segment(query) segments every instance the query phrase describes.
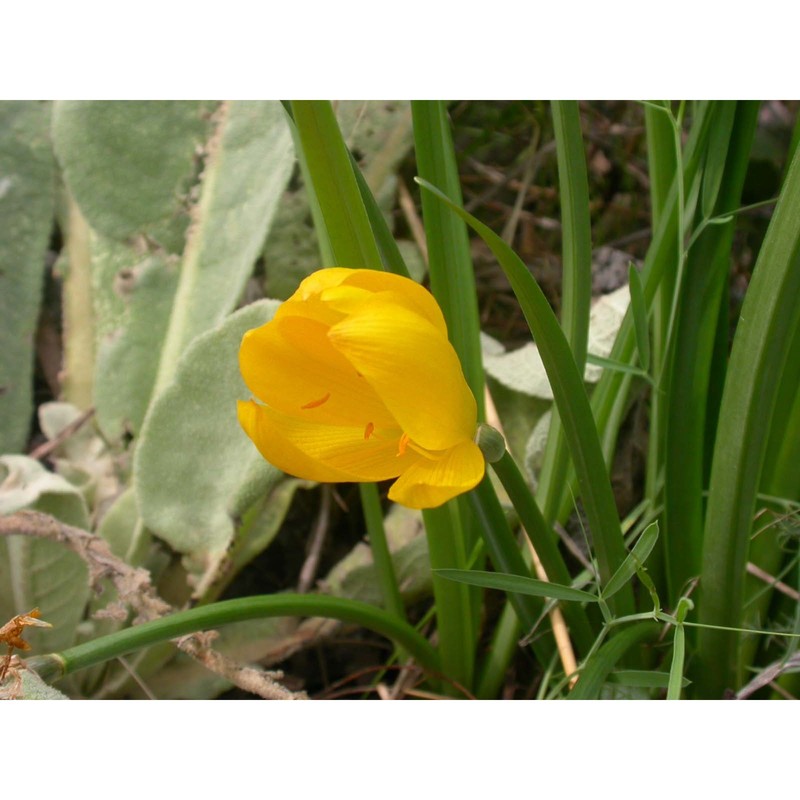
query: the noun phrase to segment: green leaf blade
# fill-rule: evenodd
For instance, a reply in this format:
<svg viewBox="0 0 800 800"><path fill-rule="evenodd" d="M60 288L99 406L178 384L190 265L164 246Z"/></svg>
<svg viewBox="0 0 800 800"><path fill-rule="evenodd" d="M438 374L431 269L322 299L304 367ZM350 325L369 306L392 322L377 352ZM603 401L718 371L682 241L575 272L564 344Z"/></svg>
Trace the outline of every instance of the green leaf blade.
<svg viewBox="0 0 800 800"><path fill-rule="evenodd" d="M575 602L598 602L598 597L588 592L559 584L518 575L471 570L439 569L435 573L446 579L478 587L494 589L511 593L551 599Z"/></svg>

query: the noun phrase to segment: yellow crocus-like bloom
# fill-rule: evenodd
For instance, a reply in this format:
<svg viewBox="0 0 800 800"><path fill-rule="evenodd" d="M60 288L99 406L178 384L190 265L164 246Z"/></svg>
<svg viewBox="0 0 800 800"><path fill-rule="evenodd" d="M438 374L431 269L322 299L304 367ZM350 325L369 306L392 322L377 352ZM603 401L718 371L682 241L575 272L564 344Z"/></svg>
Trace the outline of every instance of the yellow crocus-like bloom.
<svg viewBox="0 0 800 800"><path fill-rule="evenodd" d="M484 475L484 457L473 440L477 421L476 403L466 382L457 356L449 341L443 315L431 294L412 280L385 272L339 268L319 270L304 280L292 297L282 304L270 322L245 334L240 351L240 369L246 384L257 400L238 403L238 420L266 460L290 475L319 482L371 482L396 478L388 493L391 500L413 508L432 508L474 487Z"/></svg>

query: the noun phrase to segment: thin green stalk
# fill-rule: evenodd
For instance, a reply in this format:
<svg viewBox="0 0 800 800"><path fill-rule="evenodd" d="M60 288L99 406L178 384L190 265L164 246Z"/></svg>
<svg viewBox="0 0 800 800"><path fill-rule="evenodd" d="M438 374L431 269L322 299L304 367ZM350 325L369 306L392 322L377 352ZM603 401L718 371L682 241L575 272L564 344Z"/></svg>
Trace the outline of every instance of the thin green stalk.
<svg viewBox="0 0 800 800"><path fill-rule="evenodd" d="M480 666L476 683L475 695L479 699L492 699L496 698L506 678L508 667L519 647L520 629L520 623L513 605L509 601L504 608L495 626L491 645L488 649ZM557 652L553 654L557 661Z"/></svg>
<svg viewBox="0 0 800 800"><path fill-rule="evenodd" d="M753 512L773 414L786 361L800 318L800 237L800 157L795 153L763 244L761 248L737 326L722 400L708 497L701 579L700 624L737 628L741 620L744 595L743 590ZM742 676L737 674L738 634L731 631L700 629L698 643L697 691L703 697L720 697L726 688L736 688Z"/></svg>
<svg viewBox="0 0 800 800"><path fill-rule="evenodd" d="M570 585L572 580L553 536L552 528L548 525L515 461L507 450L500 460L491 465L504 487L515 510L533 545L549 580L557 584ZM586 653L592 645L594 636L583 608L576 604L570 603L562 606L562 610L570 629L571 634L582 654Z"/></svg>
<svg viewBox="0 0 800 800"><path fill-rule="evenodd" d="M354 268L382 269L382 262L347 150L330 101L293 101L291 107L300 145L324 224L324 232L330 244L335 265Z"/></svg>
<svg viewBox="0 0 800 800"><path fill-rule="evenodd" d="M480 422L484 417L483 402L484 384L477 293L466 225L427 193L422 193L422 206L428 253L431 290L442 308L451 341L460 358L465 376L478 404ZM412 113L418 174L438 187L456 204L461 205L462 199L456 160L445 104L440 101L413 101Z"/></svg>
<svg viewBox="0 0 800 800"><path fill-rule="evenodd" d="M579 678L573 690L566 697L570 700L584 700L599 699L603 686L609 675L630 649L641 642L656 637L660 627L653 622L644 622L621 631L601 647L581 666Z"/></svg>
<svg viewBox="0 0 800 800"><path fill-rule="evenodd" d="M479 485L468 495L480 527L491 560L497 572L530 577L531 573L521 554L518 543L511 530L498 500L490 479L487 474ZM541 599L530 595L510 594L509 597L524 628L529 631L538 625L544 610L544 604ZM540 650L537 656L544 656L543 667L549 662L550 652Z"/></svg>
<svg viewBox="0 0 800 800"><path fill-rule="evenodd" d="M562 326L578 370L582 375L586 360L592 282L591 265L591 226L587 170L578 103L574 101L555 101L551 103L557 153L562 231ZM564 499L569 451L563 431L558 409L553 408L536 497L545 519L552 524Z"/></svg>
<svg viewBox="0 0 800 800"><path fill-rule="evenodd" d="M563 275L561 324L579 370L583 370L586 357L591 290L591 227L587 171L578 104L574 101L555 101L551 104L556 140L563 238L562 251ZM553 409L550 426L537 488L536 498L541 507L544 523L552 523L569 494L566 490L569 461L569 452L558 410ZM513 654L518 629L507 615L512 612L508 603L493 637L491 665L500 666L499 653ZM591 634L585 614L579 607L570 605L567 620L581 650L590 645ZM548 545L540 541L532 541L540 558ZM543 564L551 581L564 582L565 569L561 579L554 578L543 558ZM545 525L547 542L551 547L553 542L552 530ZM484 675L488 682L491 674L487 668ZM531 494L523 481L526 496ZM538 531L528 531L533 539ZM540 507L533 501L537 515ZM519 506L512 497L512 501L519 512ZM501 670L496 671L497 678L501 678Z"/></svg>
<svg viewBox="0 0 800 800"><path fill-rule="evenodd" d="M421 180L423 187L447 204L481 236L498 259L510 282L538 346L563 422L597 555L602 583L606 582L621 564L626 554L618 516L598 436L582 377L577 368L567 341L542 291L526 266L512 250L489 228L451 201L435 187ZM615 610L625 614L633 607L632 590L627 586L614 600Z"/></svg>
<svg viewBox="0 0 800 800"><path fill-rule="evenodd" d="M365 520L376 573L386 609L399 619L406 620L405 609L394 570L385 530L383 513L377 488L374 483L361 483L359 487L363 510Z"/></svg>
<svg viewBox="0 0 800 800"><path fill-rule="evenodd" d="M688 579L699 574L702 548L705 430L714 421L707 416L711 371L721 303L727 305L726 289L733 225L708 226L689 251L674 330L666 411L664 505L668 589L670 601L675 603ZM723 103L716 106L703 175L701 202L703 219L733 208L739 204L757 117L758 103L733 104ZM719 130L729 138L720 137Z"/></svg>
<svg viewBox="0 0 800 800"><path fill-rule="evenodd" d="M433 570L433 587L436 608L438 643L443 673L468 690L472 691L477 638L471 611L471 593L477 591L466 585L452 582L438 576L434 570L445 568L466 569L467 563L457 504L450 502L441 507L423 510L423 518L427 537L430 563ZM456 687L452 687L452 694L458 694Z"/></svg>
<svg viewBox="0 0 800 800"><path fill-rule="evenodd" d="M479 420L483 419L483 377L477 295L466 226L423 194L422 205L431 289L443 311L450 340L460 359L466 380L476 400ZM440 649L444 671L472 690L480 595L478 590L434 577ZM441 183L449 197L461 202L461 193L456 158L445 105L439 101L415 101L411 104L417 166L419 174ZM471 551L476 539L469 517L459 513L459 501L455 500L443 508L424 513L432 569L466 567L466 553Z"/></svg>
<svg viewBox="0 0 800 800"><path fill-rule="evenodd" d="M350 154L351 163L368 218L382 257L384 268L388 271L406 277L411 277L399 248L369 187L354 157Z"/></svg>
<svg viewBox="0 0 800 800"><path fill-rule="evenodd" d="M681 159L680 142L675 142L672 125L667 113L647 104L645 112L650 189L652 229L656 230L667 212L670 188L676 176L683 173ZM647 464L645 474L645 496L653 508L661 504L662 473L666 417L665 395L662 387L653 386L650 391L647 454ZM666 342L670 303L674 289L669 271L664 277L654 296L651 308L651 343L652 375L662 375L666 353ZM666 578L664 570L665 544L662 536L650 567L651 575L659 590L666 594Z"/></svg>
<svg viewBox="0 0 800 800"><path fill-rule="evenodd" d="M649 309L662 281L675 274L680 259L682 239L681 235L683 212L683 183L692 184L699 169L707 138L710 118L707 104L700 104L685 147L683 171L675 175L653 236L641 273L646 303ZM613 454L630 381L630 376L617 371L605 370L592 395L592 408L601 436L605 461L609 464ZM635 339L632 314L628 313L624 319L610 356L615 361L633 363L635 351ZM680 144L680 133L677 129L674 134L679 148ZM659 113L668 113L659 106ZM663 390L663 386L659 383L658 390Z"/></svg>
<svg viewBox="0 0 800 800"><path fill-rule="evenodd" d="M319 595L274 594L235 599L198 607L116 632L73 647L60 653L30 659L29 664L45 681L53 681L78 671L165 641L199 631L213 629L231 623L254 619L287 616L324 617L356 624L386 636L411 654L426 669L437 673L440 667L438 656L426 639L413 628L392 614L365 603L349 599Z"/></svg>

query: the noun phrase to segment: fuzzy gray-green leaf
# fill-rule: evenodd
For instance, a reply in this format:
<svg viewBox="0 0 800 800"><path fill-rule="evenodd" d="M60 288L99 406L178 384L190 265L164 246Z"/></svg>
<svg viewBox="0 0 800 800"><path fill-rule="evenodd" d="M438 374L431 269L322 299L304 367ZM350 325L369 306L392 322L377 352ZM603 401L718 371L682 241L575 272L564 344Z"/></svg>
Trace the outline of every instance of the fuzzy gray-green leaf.
<svg viewBox="0 0 800 800"><path fill-rule="evenodd" d="M50 104L37 102L0 102L0 321L0 453L22 451L26 444L32 412L34 341L43 284L46 251L53 223L54 195L54 167L49 137Z"/></svg>
<svg viewBox="0 0 800 800"><path fill-rule="evenodd" d="M134 481L140 513L146 526L177 550L209 565L224 552L233 540L236 518L281 478L282 473L267 464L241 429L237 420L236 401L250 396L239 374L238 351L244 332L265 323L271 318L277 306L274 301L262 301L238 311L222 325L198 338L181 358L174 380L156 400L142 430L134 464Z"/></svg>
<svg viewBox="0 0 800 800"><path fill-rule="evenodd" d="M219 324L235 307L262 247L294 163L290 133L280 104L273 101L237 101L223 104L217 119L217 131L209 149L198 202L193 214L193 225L187 237L174 304L162 349L154 394L160 392L171 380L178 359L195 337Z"/></svg>
<svg viewBox="0 0 800 800"><path fill-rule="evenodd" d="M185 231L189 223L189 194L199 166L198 155L211 130L210 114L214 105L195 101L62 101L55 104L53 127L55 149L69 189L93 229L119 241L143 232L170 252L181 253Z"/></svg>
<svg viewBox="0 0 800 800"><path fill-rule="evenodd" d="M37 653L63 649L74 643L77 626L82 617L89 593L86 567L80 557L58 542L19 535L0 538L0 618L5 620L36 607L40 609L43 619L51 624L53 628L37 630L30 640ZM85 529L89 526L88 512L79 491L62 477L46 470L39 462L24 456L2 456L0 460L0 514L10 514L23 509L34 509L51 515L65 523Z"/></svg>

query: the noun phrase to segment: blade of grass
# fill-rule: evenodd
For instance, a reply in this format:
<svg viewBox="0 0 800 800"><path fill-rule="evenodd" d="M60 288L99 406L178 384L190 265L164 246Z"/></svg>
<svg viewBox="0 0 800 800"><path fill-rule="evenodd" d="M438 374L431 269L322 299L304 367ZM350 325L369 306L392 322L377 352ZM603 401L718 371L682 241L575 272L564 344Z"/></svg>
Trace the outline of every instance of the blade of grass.
<svg viewBox="0 0 800 800"><path fill-rule="evenodd" d="M632 376L641 378L652 385L655 385L651 376L640 368L626 363L599 356L589 353L587 356L587 362L603 368L627 374Z"/></svg>
<svg viewBox="0 0 800 800"><path fill-rule="evenodd" d="M639 272L632 263L629 268L629 283L631 298L631 304L637 349L641 366L645 373L650 369L650 341L647 308Z"/></svg>
<svg viewBox="0 0 800 800"><path fill-rule="evenodd" d="M674 174L660 218L654 228L653 240L648 250L641 272L644 293L648 309L652 306L656 293L664 280L673 281L679 261L683 212L683 183L692 184L695 180L706 145L710 117L707 104L703 103L697 109L685 148L683 171ZM609 464L615 448L619 425L622 420L622 412L627 404L627 391L630 384L630 377L620 372L606 370L594 390L591 401L606 460ZM635 336L631 310L624 318L610 355L610 360L632 364L635 351ZM679 147L680 133L674 132L675 148ZM667 114L659 105L656 113ZM668 328L668 319L664 324Z"/></svg>
<svg viewBox="0 0 800 800"><path fill-rule="evenodd" d="M561 204L563 278L562 283L562 327L579 371L582 375L586 361L592 281L591 266L591 228L587 171L578 104L574 101L554 101L551 105L556 144ZM553 409L537 490L537 500L540 504L545 520L552 524L565 495L569 451L558 410Z"/></svg>
<svg viewBox="0 0 800 800"><path fill-rule="evenodd" d="M490 248L506 273L536 341L563 421L565 433L576 470L580 490L598 558L601 580L604 585L624 559L626 554L615 504L600 444L582 378L577 368L567 341L543 293L524 263L496 234L426 181L418 179L422 186L449 206L477 232ZM629 613L633 607L632 591L622 590L616 601L620 613Z"/></svg>
<svg viewBox="0 0 800 800"><path fill-rule="evenodd" d="M374 483L361 483L359 487L366 526L376 572L378 576L378 581L386 609L400 619L406 619L404 604L400 592L393 566L384 526L383 511L381 505L377 487Z"/></svg>
<svg viewBox="0 0 800 800"><path fill-rule="evenodd" d="M540 560L548 579L567 586L572 580L553 536L552 528L546 522L525 480L511 454L507 450L500 460L491 465L499 478ZM583 654L588 652L595 638L587 617L581 608L571 606L564 609L565 616L569 625L571 634L578 646L579 651ZM496 646L505 647L502 643L495 640Z"/></svg>
<svg viewBox="0 0 800 800"><path fill-rule="evenodd" d="M475 489L467 495L493 565L499 572L531 578L530 569L522 557L517 541L512 532L488 474ZM539 598L514 593L509 597L522 627L527 631L532 631L538 626L544 613L545 605ZM540 664L546 669L552 657L553 649L550 642L541 637L536 637L532 643L532 648ZM493 679L482 676L481 682L483 690L496 685Z"/></svg>
<svg viewBox="0 0 800 800"><path fill-rule="evenodd" d="M352 154L350 154L351 163L370 224L383 259L384 268L388 271L406 277L411 277L402 255L381 211L365 179Z"/></svg>
<svg viewBox="0 0 800 800"><path fill-rule="evenodd" d="M476 400L479 421L484 418L484 395L477 294L466 226L424 195L422 205L431 289L443 311L450 340L460 359L466 380ZM443 666L460 683L471 690L480 606L480 593L464 585L459 586L434 577L434 582ZM411 105L417 167L420 173L441 184L450 197L461 203L461 191L454 148L445 105L442 101L414 101ZM466 553L471 551L478 538L470 516L459 512L464 502L456 498L444 510L436 509L424 513L432 568L466 567Z"/></svg>
<svg viewBox="0 0 800 800"><path fill-rule="evenodd" d="M737 627L742 616L743 586L754 505L781 376L800 317L800 226L800 159L795 152L755 267L736 331L721 405L710 483L702 559L700 624ZM739 636L731 631L701 629L698 638L698 692L705 697L720 697L726 687L735 688L742 676L737 675L736 652Z"/></svg>
<svg viewBox="0 0 800 800"><path fill-rule="evenodd" d="M683 625L677 625L675 629L673 641L673 655L667 689L667 700L680 700L683 686L683 673L685 658L685 629Z"/></svg>
<svg viewBox="0 0 800 800"><path fill-rule="evenodd" d="M574 101L552 101L551 106L556 146L561 206L563 279L562 284L562 313L561 324L579 370L583 372L586 356L592 279L591 272L591 224L589 208L588 179L578 103ZM569 451L558 410L553 409L542 465L539 471L536 499L531 515L538 517L534 528L530 529L531 520L523 523L542 562L549 579L564 582L565 578L553 572L554 564L548 567L546 551L553 546L554 538L551 526L563 504L572 499L568 481ZM587 617L581 608L571 605L564 609L571 632L581 652L586 653L593 639ZM505 623L497 626L492 644L492 651L512 653L517 632L512 625ZM511 499L515 506L529 502ZM503 613L503 621L510 610L508 604ZM530 495L526 485L524 495Z"/></svg>
<svg viewBox="0 0 800 800"><path fill-rule="evenodd" d="M438 508L422 510L427 538L430 563L433 571L433 584L437 621L438 645L444 674L466 688L472 690L474 675L475 649L477 642L477 635L472 613L472 603L469 586L455 584L438 577L436 570L441 567L448 568L463 568L467 567L465 546L457 504L451 501Z"/></svg>
<svg viewBox="0 0 800 800"><path fill-rule="evenodd" d="M640 570L656 544L659 535L658 522L654 521L645 528L631 551L603 590L602 596L605 601L618 591Z"/></svg>
<svg viewBox="0 0 800 800"><path fill-rule="evenodd" d="M709 418L707 406L720 307L729 303L725 291L729 269L733 225L706 227L689 251L675 324L671 351L666 406L664 509L668 598L674 604L688 580L699 574L702 546L706 427L714 424L714 417ZM706 161L716 161L711 154L712 146L721 147L719 127L730 133L724 172L718 184L714 207L718 213L735 208L739 203L757 119L758 103L743 103L735 107L735 125L727 124L732 110L729 102L715 105Z"/></svg>
<svg viewBox="0 0 800 800"><path fill-rule="evenodd" d="M647 137L648 172L650 180L651 218L653 231L658 228L668 203L670 188L676 177L683 172L679 140L674 137L672 123L668 113L649 104L644 107ZM649 428L645 482L645 495L652 507L660 506L661 502L661 483L658 478L662 473L665 421L664 395L654 385L654 390L650 392ZM654 295L651 308L652 320L652 338L651 357L653 374L661 376L666 352L666 341L670 302L675 287L668 271ZM663 536L656 557L657 565L653 572L654 580L662 592L667 588L664 572L664 547ZM671 104L661 102L667 110Z"/></svg>
<svg viewBox="0 0 800 800"><path fill-rule="evenodd" d="M483 398L484 387L477 293L466 225L429 196L423 192L422 207L427 244L431 290L442 308L447 324L450 339L460 358L465 376L478 405L479 421L484 419ZM441 187L445 195L456 204L463 204L455 154L445 104L440 101L413 101L411 105L418 173L425 179Z"/></svg>
<svg viewBox="0 0 800 800"><path fill-rule="evenodd" d="M608 676L611 681L630 687L642 688L667 689L669 685L670 673L655 671L618 670L613 672ZM681 686L687 686L691 683L686 679L681 679Z"/></svg>
<svg viewBox="0 0 800 800"><path fill-rule="evenodd" d="M519 575L473 570L440 569L435 571L440 577L453 581L484 588L495 589L506 592L558 600L577 602L597 602L597 596L585 591L566 586Z"/></svg>
<svg viewBox="0 0 800 800"><path fill-rule="evenodd" d="M644 622L623 630L603 645L580 669L580 676L572 692L566 698L570 700L585 700L598 699L604 684L614 668L632 647L649 638L655 637L660 629L656 623Z"/></svg>
<svg viewBox="0 0 800 800"><path fill-rule="evenodd" d="M382 263L348 153L331 104L326 101L292 101L291 108L305 162L322 217L335 265L355 268L382 269Z"/></svg>

